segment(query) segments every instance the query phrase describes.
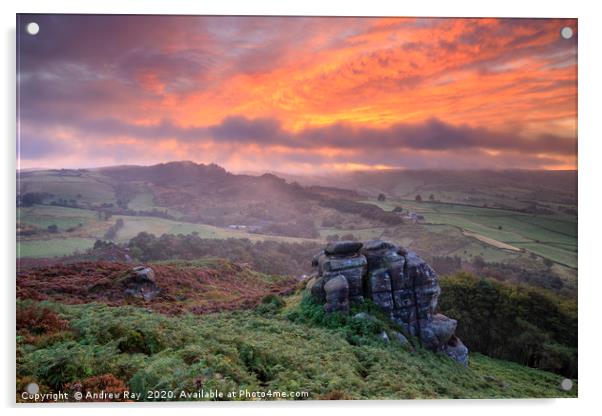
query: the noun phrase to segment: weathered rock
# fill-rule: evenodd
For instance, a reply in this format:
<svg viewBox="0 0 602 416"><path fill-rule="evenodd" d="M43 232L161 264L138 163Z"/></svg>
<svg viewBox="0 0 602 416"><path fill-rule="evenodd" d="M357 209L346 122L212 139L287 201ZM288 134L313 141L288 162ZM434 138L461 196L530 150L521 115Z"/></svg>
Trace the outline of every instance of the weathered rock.
<svg viewBox="0 0 602 416"><path fill-rule="evenodd" d="M381 269L372 270L368 274L368 288L370 293L391 292L391 280L387 269Z"/></svg>
<svg viewBox="0 0 602 416"><path fill-rule="evenodd" d="M362 302L366 298L372 300L395 323L401 326L407 334L418 338L422 346L431 350L445 352L461 362L467 361L468 350L454 335L458 321L436 313L438 298L441 292L436 273L426 262L415 253L383 240L373 240L363 243L346 241L329 244L311 263L318 267L318 277L308 288L314 297L321 302L325 302L325 310L348 311L350 302Z"/></svg>
<svg viewBox="0 0 602 416"><path fill-rule="evenodd" d="M454 335L457 325L457 321L446 316L441 314L437 314L433 316L433 319L428 325L432 330L436 336L440 345L446 345L450 339Z"/></svg>
<svg viewBox="0 0 602 416"><path fill-rule="evenodd" d="M331 255L348 255L357 253L361 249L363 244L361 242L346 240L341 241L333 242L327 245L325 249L325 253Z"/></svg>
<svg viewBox="0 0 602 416"><path fill-rule="evenodd" d="M132 269L133 273L137 276L141 278L142 280L146 280L154 282L155 280L155 274L152 268L145 266L137 266Z"/></svg>
<svg viewBox="0 0 602 416"><path fill-rule="evenodd" d="M444 347L444 352L457 362L465 366L469 365L468 364L468 348L463 344L461 340L454 335Z"/></svg>
<svg viewBox="0 0 602 416"><path fill-rule="evenodd" d="M307 288L316 301L320 303L324 303L326 299L324 289L324 280L323 276L314 276L307 284Z"/></svg>
<svg viewBox="0 0 602 416"><path fill-rule="evenodd" d="M155 274L152 268L144 266L138 266L133 268L130 273L122 282L124 289L124 294L127 296L142 298L147 301L154 299L160 292L160 288L157 284L155 278Z"/></svg>
<svg viewBox="0 0 602 416"><path fill-rule="evenodd" d="M367 262L365 257L361 255L353 256L355 257L339 258L330 258L324 255L319 258L318 263L320 265L323 272L332 272L345 270L350 269L359 268L366 269L367 265Z"/></svg>
<svg viewBox="0 0 602 416"><path fill-rule="evenodd" d="M362 312L355 314L352 319L369 321L373 322L377 321L377 318L372 315L365 312Z"/></svg>
<svg viewBox="0 0 602 416"><path fill-rule="evenodd" d="M394 309L394 305L392 297L390 292L381 292L377 293L372 293L372 301L377 305L388 315L392 313Z"/></svg>
<svg viewBox="0 0 602 416"><path fill-rule="evenodd" d="M392 334L392 338L398 343L403 346L410 345L409 340L401 333L397 331L394 331Z"/></svg>
<svg viewBox="0 0 602 416"><path fill-rule="evenodd" d="M387 343L390 342L390 339L387 333L388 332L382 331L379 335L379 337L382 341Z"/></svg>
<svg viewBox="0 0 602 416"><path fill-rule="evenodd" d="M378 239L374 239L376 240L369 240L363 243L363 249L369 251L381 250L383 249L387 250L391 249L395 249L398 247L397 246L387 241Z"/></svg>
<svg viewBox="0 0 602 416"><path fill-rule="evenodd" d="M349 285L346 278L342 275L332 278L324 285L324 289L326 302L324 307L327 312L335 312L333 311L345 312L349 312Z"/></svg>
<svg viewBox="0 0 602 416"><path fill-rule="evenodd" d="M346 258L336 257L332 257L322 253L318 259L318 273L324 277L324 285L332 278L342 274L346 278L349 285L349 293L350 301L360 303L364 301L363 277L367 269L367 263L365 257L361 255L352 255Z"/></svg>

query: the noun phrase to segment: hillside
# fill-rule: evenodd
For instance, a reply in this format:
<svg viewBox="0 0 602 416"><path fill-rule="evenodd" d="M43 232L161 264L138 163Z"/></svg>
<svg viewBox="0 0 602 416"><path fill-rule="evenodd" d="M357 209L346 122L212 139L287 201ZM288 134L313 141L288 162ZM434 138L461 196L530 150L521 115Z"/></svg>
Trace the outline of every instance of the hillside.
<svg viewBox="0 0 602 416"><path fill-rule="evenodd" d="M270 174L255 176L233 174L216 165L206 165L189 162L171 162L152 166L126 166L95 169L30 171L20 173L17 199L19 224L18 233L24 241L55 239L59 236L73 238L77 237L82 247L89 248L93 238L103 238L115 221L122 219L123 225L110 239L127 240L142 230L156 234L197 232L217 238L251 235L313 239L320 238L318 218L335 218L341 227L366 227L401 223L400 217L377 206L356 201L358 195L347 190L325 187L303 187ZM27 242L25 256L30 257L61 254L41 242L42 248Z"/></svg>
<svg viewBox="0 0 602 416"><path fill-rule="evenodd" d="M204 239L240 241L316 244L339 239L364 239L385 238L419 252L443 274L465 271L554 290L575 297L577 285L577 232L575 171L381 171L334 174L327 178L295 177L303 186L271 174L257 176L232 174L216 165L205 165L188 162L171 162L152 166L126 166L95 169L30 171L20 173L17 203L17 256L21 266L100 258L90 251L99 239L127 246L141 233L170 236L197 236ZM157 260L167 258L151 253L139 253L145 259ZM178 253L186 245L178 244ZM168 247L164 244L155 253Z"/></svg>
<svg viewBox="0 0 602 416"><path fill-rule="evenodd" d="M21 388L32 379L42 383L42 391L64 388L73 390L78 381L88 388L99 385L99 376L110 375L111 386L125 386L137 394L156 389L173 391L177 399L182 391L195 392L202 388L208 391L216 389L223 392L245 390L249 391L308 392L308 396L296 399L378 399L575 397L577 389L567 393L560 389L561 376L486 357L476 353L471 355L469 367L464 368L445 356L422 350L409 351L395 344L385 344L367 329L357 328L356 345L349 342L345 335L345 328L331 329L320 326L290 322L288 309L294 308L295 298L288 300L284 310L273 313L257 311L236 312L174 318L133 307L109 307L97 304L69 306L49 303L18 303L23 314L35 315L31 308L44 307L56 314L45 312L46 319L54 315L60 326L29 335L19 327L18 356L18 383ZM58 363L68 359L71 365L59 371Z"/></svg>
<svg viewBox="0 0 602 416"><path fill-rule="evenodd" d="M346 173L337 173L326 176L309 176L289 175L285 173L275 173L280 177L297 181L304 185L326 185L353 190L363 195L376 196L381 192L394 199L414 199L418 193L426 200L431 194L439 201L470 204L480 206L487 204L492 207L511 209L528 209L535 203L540 209L547 208L554 212L573 213L577 203L577 171L571 170L562 171L540 170L444 170L421 169L423 170L393 170L357 171Z"/></svg>
<svg viewBox="0 0 602 416"><path fill-rule="evenodd" d="M99 302L114 306L127 305L144 306L161 313L175 314L187 312L192 313L203 313L251 307L259 303L262 298L270 294L282 294L292 291L297 282L294 278L263 274L246 267L225 260L209 258L190 262L176 261L151 265L155 275L154 280L161 292L151 302L137 297L128 296L124 288L124 281L130 273L133 264L109 262L83 262L42 267L19 271L17 275L17 299L48 300L68 304Z"/></svg>
<svg viewBox="0 0 602 416"><path fill-rule="evenodd" d="M21 272L17 279L17 388L20 392L31 380L40 384L42 392L91 390L122 391L126 389L138 394L153 390L171 391L175 396L134 398L134 400L215 399L210 397L183 397L179 394L203 391L299 392L297 399L362 399L576 397L577 387L568 392L559 388L562 376L495 359L472 351L467 368L442 354L422 349L413 338L406 344L383 340L382 333L400 330L370 303L352 306L351 314L325 313L322 305L313 302L295 279L264 274L226 260L206 259L194 261L173 261L150 263L161 291L152 300L128 296L124 280L133 265L107 262L88 262L32 268ZM372 314L375 320L360 320L354 316L361 312ZM264 396L266 400L284 398Z"/></svg>

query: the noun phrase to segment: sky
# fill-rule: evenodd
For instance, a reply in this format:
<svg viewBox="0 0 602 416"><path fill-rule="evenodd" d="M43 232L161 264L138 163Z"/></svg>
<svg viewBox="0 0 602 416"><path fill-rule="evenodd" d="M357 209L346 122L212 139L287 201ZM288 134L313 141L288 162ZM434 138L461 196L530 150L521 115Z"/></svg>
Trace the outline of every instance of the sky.
<svg viewBox="0 0 602 416"><path fill-rule="evenodd" d="M577 169L577 21L573 19L483 19L181 16L19 15L17 28L18 166L22 168L81 168L128 164L148 165L176 160L218 164L231 171L276 171L302 174L384 169ZM26 33L25 25L35 20L41 29L35 37ZM567 40L560 36L561 28L571 26L575 36Z"/></svg>

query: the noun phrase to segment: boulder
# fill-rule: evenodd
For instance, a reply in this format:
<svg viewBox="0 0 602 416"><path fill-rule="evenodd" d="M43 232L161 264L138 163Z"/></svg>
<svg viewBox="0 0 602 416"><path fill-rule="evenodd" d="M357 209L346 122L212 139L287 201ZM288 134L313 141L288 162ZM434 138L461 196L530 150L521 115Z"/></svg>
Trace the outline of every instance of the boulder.
<svg viewBox="0 0 602 416"><path fill-rule="evenodd" d="M367 251L371 251L395 249L397 248L397 246L390 242L384 240L378 239L374 239L376 240L369 240L364 243L363 244L363 249Z"/></svg>
<svg viewBox="0 0 602 416"><path fill-rule="evenodd" d="M124 294L127 296L141 298L147 301L154 299L160 292L160 287L156 284L155 274L152 268L145 266L137 266L132 269L127 277L122 281Z"/></svg>
<svg viewBox="0 0 602 416"><path fill-rule="evenodd" d="M403 346L410 345L409 340L401 333L397 331L394 331L392 334L392 338L399 344Z"/></svg>
<svg viewBox="0 0 602 416"><path fill-rule="evenodd" d="M324 250L326 254L331 255L351 255L357 253L361 249L363 244L361 242L348 240L344 240L342 241L332 242L328 244Z"/></svg>
<svg viewBox="0 0 602 416"><path fill-rule="evenodd" d="M346 278L342 275L339 275L330 279L324 286L325 298L326 302L324 307L327 312L335 312L333 311L345 312L349 312L349 285Z"/></svg>
<svg viewBox="0 0 602 416"><path fill-rule="evenodd" d="M440 345L444 345L448 343L448 342L454 334L456 330L457 325L457 321L446 316L441 314L437 314L433 316L433 320L427 324L431 329L437 338Z"/></svg>
<svg viewBox="0 0 602 416"><path fill-rule="evenodd" d="M358 268L367 269L367 263L366 258L362 255L357 255L352 257L342 258L330 258L325 255L319 258L318 263L321 268L322 272L332 272L345 270L350 269Z"/></svg>
<svg viewBox="0 0 602 416"><path fill-rule="evenodd" d="M142 280L144 280L154 282L155 280L155 274L152 268L145 266L137 266L132 269L132 271L136 276Z"/></svg>
<svg viewBox="0 0 602 416"><path fill-rule="evenodd" d="M463 344L461 340L454 335L448 342L445 346L443 350L446 354L459 363L465 366L469 365L468 364L468 348Z"/></svg>
<svg viewBox="0 0 602 416"><path fill-rule="evenodd" d="M375 322L377 321L377 318L372 315L365 312L361 312L354 315L353 318L354 319L362 321L366 321Z"/></svg>
<svg viewBox="0 0 602 416"><path fill-rule="evenodd" d="M315 276L309 280L306 286L308 290L314 298L314 299L320 303L324 303L326 299L324 289L324 276Z"/></svg>

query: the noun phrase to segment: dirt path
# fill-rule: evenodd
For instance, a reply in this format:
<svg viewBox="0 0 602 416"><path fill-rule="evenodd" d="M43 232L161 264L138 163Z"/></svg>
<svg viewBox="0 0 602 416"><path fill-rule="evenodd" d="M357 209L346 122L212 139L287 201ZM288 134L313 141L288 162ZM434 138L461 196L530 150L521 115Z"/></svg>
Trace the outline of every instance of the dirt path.
<svg viewBox="0 0 602 416"><path fill-rule="evenodd" d="M493 246L499 248L513 251L518 252L523 251L519 248L511 245L479 234L463 230L462 233L466 236L475 238L485 243Z"/></svg>

